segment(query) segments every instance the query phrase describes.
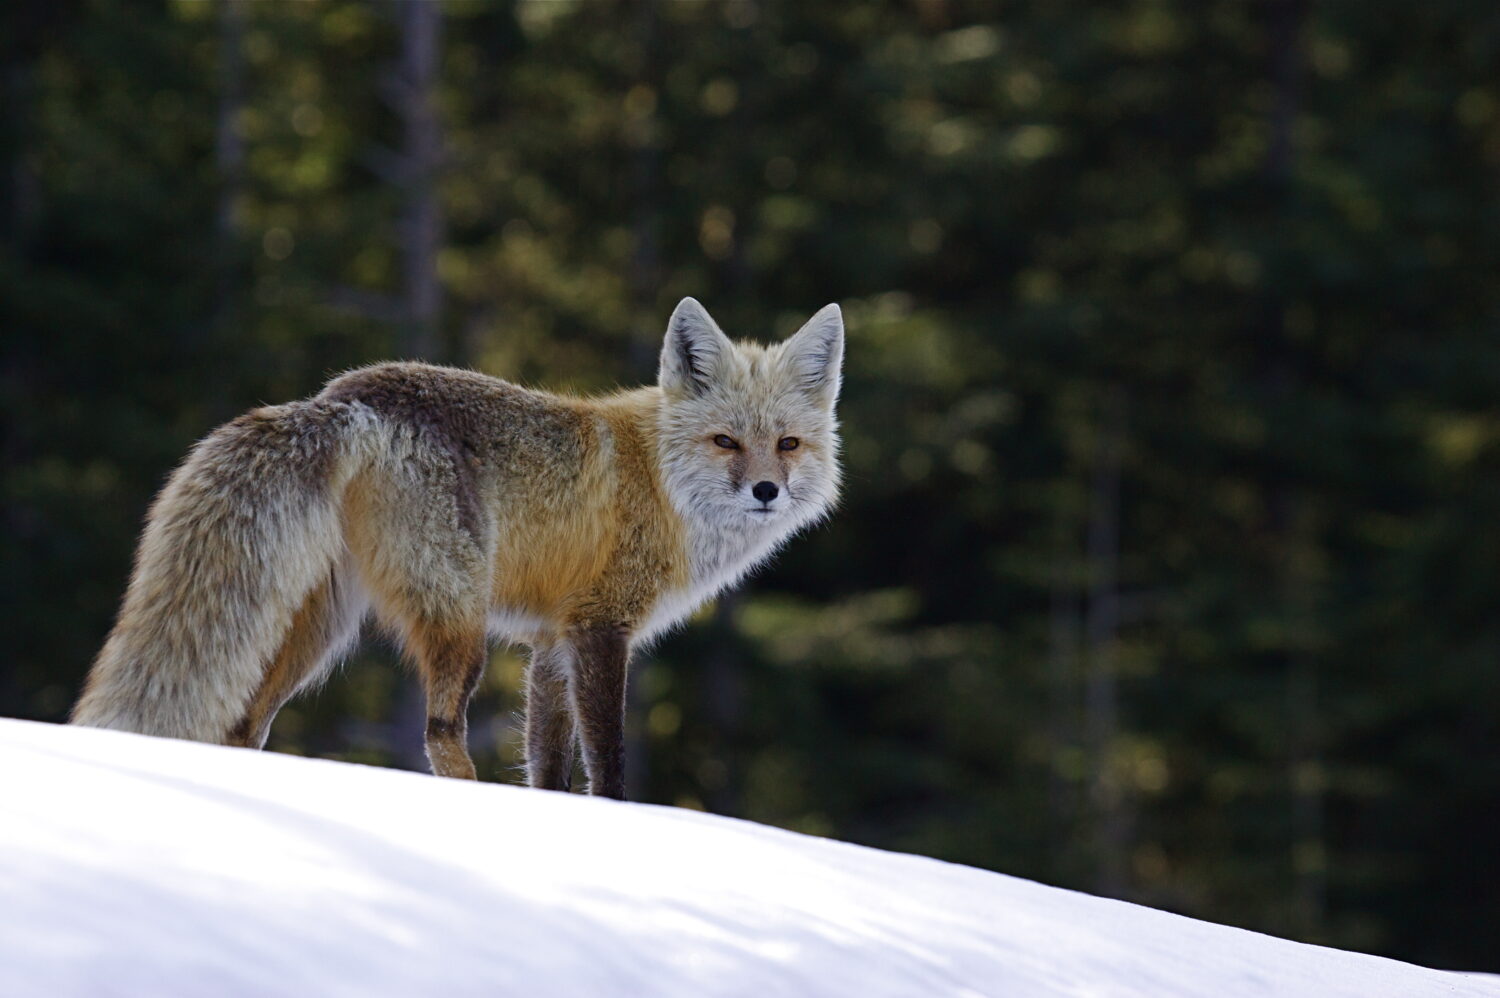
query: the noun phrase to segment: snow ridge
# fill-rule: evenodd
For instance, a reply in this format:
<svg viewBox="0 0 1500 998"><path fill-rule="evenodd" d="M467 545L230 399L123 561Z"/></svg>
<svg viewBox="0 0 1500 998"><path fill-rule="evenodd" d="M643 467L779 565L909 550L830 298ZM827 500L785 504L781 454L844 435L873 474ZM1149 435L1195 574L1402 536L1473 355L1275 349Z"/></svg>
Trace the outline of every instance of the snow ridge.
<svg viewBox="0 0 1500 998"><path fill-rule="evenodd" d="M0 994L8 996L468 996L887 996L1046 998L1089 995L1131 998L1290 996L1389 998L1500 996L1500 981L1305 945L937 861L852 846L696 812L434 778L367 767L30 722L0 721Z"/></svg>

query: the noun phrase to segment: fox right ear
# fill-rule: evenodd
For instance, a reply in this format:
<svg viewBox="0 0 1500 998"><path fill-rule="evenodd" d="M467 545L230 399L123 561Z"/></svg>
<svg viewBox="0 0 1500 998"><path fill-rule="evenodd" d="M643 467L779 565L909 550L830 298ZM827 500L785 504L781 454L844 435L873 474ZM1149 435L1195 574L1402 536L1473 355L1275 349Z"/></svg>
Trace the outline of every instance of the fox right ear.
<svg viewBox="0 0 1500 998"><path fill-rule="evenodd" d="M692 297L686 297L677 305L669 321L660 361L658 380L660 387L669 392L684 395L700 395L707 391L715 379L717 368L733 346L700 303Z"/></svg>

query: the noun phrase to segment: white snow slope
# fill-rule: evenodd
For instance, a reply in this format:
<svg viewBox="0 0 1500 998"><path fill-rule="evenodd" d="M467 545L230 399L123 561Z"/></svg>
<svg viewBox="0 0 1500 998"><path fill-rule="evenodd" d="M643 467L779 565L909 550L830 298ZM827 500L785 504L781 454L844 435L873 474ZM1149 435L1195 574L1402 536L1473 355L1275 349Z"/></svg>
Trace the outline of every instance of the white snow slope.
<svg viewBox="0 0 1500 998"><path fill-rule="evenodd" d="M919 857L886 853L704 814L93 730L0 720L0 995L7 996L411 996L773 996L874 998L878 996L1318 996L1500 996L1500 982L1291 942Z"/></svg>

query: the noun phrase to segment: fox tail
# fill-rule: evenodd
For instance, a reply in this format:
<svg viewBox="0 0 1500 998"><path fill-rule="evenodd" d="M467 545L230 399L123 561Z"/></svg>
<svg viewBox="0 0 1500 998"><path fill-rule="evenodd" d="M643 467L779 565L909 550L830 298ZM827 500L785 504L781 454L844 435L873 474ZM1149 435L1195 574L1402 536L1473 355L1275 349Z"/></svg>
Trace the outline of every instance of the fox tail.
<svg viewBox="0 0 1500 998"><path fill-rule="evenodd" d="M223 742L245 711L293 625L294 617L317 586L336 582L345 549L339 514L343 491L360 466L363 445L371 439L373 414L361 404L313 400L257 409L226 424L201 441L171 477L149 514L119 618L95 662L71 723L210 742Z"/></svg>

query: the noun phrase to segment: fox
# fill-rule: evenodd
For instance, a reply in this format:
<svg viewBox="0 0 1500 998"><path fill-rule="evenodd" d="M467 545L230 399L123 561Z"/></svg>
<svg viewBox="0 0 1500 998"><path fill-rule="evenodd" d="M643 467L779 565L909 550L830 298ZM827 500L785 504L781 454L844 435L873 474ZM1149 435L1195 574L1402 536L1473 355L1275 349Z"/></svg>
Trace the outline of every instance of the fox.
<svg viewBox="0 0 1500 998"><path fill-rule="evenodd" d="M433 774L475 780L467 745L467 709L496 638L526 646L524 769L530 786L568 792L580 750L589 793L623 800L626 686L631 656L767 560L792 536L828 517L840 492L838 403L845 329L838 304L821 308L793 336L771 346L729 339L697 299L684 298L668 318L655 385L591 398L548 393L465 369L392 361L343 373L310 398L251 410L196 443L151 505L118 617L91 668L70 719L74 724L263 749L275 715L288 700L325 682L370 618L397 637L421 679L427 702L425 747Z"/></svg>

